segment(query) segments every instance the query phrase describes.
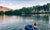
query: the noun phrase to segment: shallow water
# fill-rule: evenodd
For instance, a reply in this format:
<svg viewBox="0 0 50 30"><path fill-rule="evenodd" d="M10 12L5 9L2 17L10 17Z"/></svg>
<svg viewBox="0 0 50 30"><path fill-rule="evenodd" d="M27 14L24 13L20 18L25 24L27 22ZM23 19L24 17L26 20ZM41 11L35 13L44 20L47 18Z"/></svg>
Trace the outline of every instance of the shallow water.
<svg viewBox="0 0 50 30"><path fill-rule="evenodd" d="M50 30L50 14L37 14L39 15L35 14L30 15L32 16L9 16L3 15L5 16L0 16L0 30L26 30L24 29L26 25L32 25L36 22L38 25L36 26L40 27L41 30Z"/></svg>

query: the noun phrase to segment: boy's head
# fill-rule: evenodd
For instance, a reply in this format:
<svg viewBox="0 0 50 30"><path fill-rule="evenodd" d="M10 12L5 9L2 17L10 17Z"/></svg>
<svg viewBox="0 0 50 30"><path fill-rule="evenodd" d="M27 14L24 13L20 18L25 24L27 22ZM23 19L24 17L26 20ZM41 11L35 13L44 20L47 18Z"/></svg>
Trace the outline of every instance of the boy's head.
<svg viewBox="0 0 50 30"><path fill-rule="evenodd" d="M34 23L35 27L37 24L38 23Z"/></svg>

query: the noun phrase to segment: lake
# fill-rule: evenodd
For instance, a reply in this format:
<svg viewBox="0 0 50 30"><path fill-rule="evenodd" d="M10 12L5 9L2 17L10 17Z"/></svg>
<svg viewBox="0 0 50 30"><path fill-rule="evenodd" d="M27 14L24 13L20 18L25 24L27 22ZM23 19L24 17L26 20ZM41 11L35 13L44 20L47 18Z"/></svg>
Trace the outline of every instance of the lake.
<svg viewBox="0 0 50 30"><path fill-rule="evenodd" d="M40 27L41 30L50 30L50 14L33 14L30 16L26 15L28 16L11 16L3 15L5 16L0 16L0 30L26 30L24 29L26 25L32 25L36 22L38 25L36 26Z"/></svg>

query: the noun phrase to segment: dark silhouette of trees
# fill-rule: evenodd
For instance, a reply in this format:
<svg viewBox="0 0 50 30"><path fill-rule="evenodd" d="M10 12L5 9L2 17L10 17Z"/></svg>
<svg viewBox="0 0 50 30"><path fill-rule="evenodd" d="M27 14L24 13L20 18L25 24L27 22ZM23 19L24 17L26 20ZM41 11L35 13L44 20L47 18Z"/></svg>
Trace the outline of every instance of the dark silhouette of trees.
<svg viewBox="0 0 50 30"><path fill-rule="evenodd" d="M0 11L0 15L4 15L4 12L2 11Z"/></svg>
<svg viewBox="0 0 50 30"><path fill-rule="evenodd" d="M49 9L48 5L43 5L44 11L48 11Z"/></svg>
<svg viewBox="0 0 50 30"><path fill-rule="evenodd" d="M10 11L6 11L5 14L6 15L13 15L13 11L11 9Z"/></svg>
<svg viewBox="0 0 50 30"><path fill-rule="evenodd" d="M39 5L31 7L24 7L20 9L17 9L13 11L14 10L6 11L5 14L2 10L0 13L0 14L11 15L17 15L28 14L37 14L42 13L40 14L45 13L50 13L50 12L41 12L44 11L50 11L50 3L47 4L42 6Z"/></svg>

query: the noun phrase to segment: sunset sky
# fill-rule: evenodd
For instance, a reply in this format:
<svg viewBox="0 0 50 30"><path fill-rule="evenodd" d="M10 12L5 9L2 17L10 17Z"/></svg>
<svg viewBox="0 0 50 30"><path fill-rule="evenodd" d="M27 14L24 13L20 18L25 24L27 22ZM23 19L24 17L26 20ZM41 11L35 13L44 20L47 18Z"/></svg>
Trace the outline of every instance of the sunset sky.
<svg viewBox="0 0 50 30"><path fill-rule="evenodd" d="M7 8L15 9L19 9L23 7L29 7L39 5L43 5L47 3L50 3L50 0L0 0L0 6L9 7Z"/></svg>

